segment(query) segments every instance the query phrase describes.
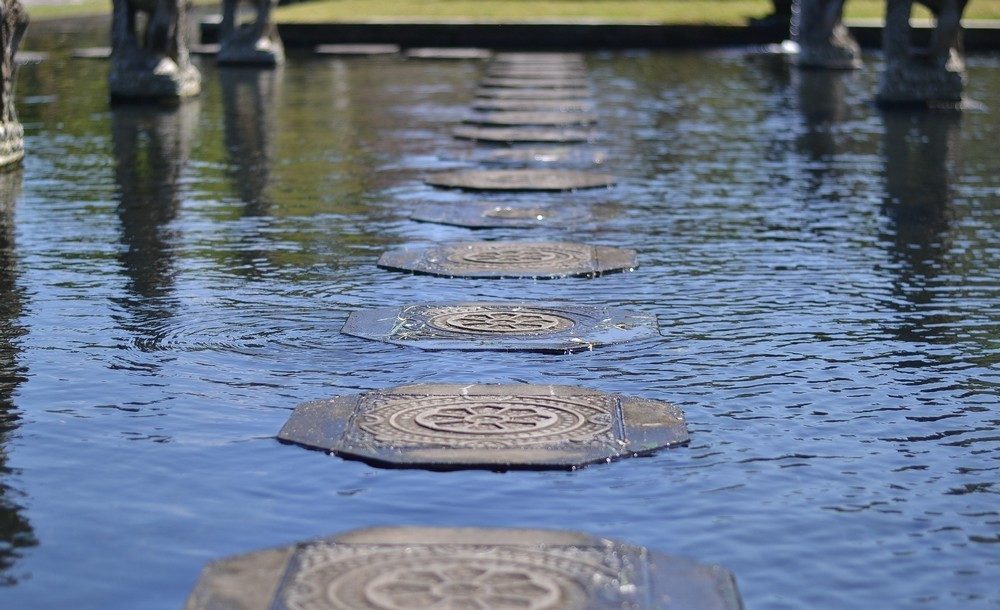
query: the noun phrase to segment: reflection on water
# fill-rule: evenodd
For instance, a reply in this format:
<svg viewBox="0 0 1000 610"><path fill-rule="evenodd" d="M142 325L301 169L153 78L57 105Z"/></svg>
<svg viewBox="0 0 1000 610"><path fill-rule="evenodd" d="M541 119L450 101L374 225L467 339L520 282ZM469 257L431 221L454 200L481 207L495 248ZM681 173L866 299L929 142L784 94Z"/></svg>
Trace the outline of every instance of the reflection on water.
<svg viewBox="0 0 1000 610"><path fill-rule="evenodd" d="M22 170L15 169L0 173L0 293L3 297L0 301L0 585L10 585L17 582L16 572L13 568L22 548L37 544L31 525L22 514L20 494L5 481L13 472L6 462L8 437L17 429L20 417L14 399L17 388L24 381L25 367L20 361L18 343L25 330L19 322L24 304L23 292L18 283L18 269L14 236L15 226L14 219L15 205L21 189Z"/></svg>
<svg viewBox="0 0 1000 610"><path fill-rule="evenodd" d="M799 146L808 156L809 160L829 159L838 152L833 132L835 125L847 119L846 91L848 79L854 77L852 72L836 70L800 70L795 71L795 86L799 111L803 118L806 129L799 139Z"/></svg>
<svg viewBox="0 0 1000 610"><path fill-rule="evenodd" d="M947 273L945 258L952 246L951 226L952 212L950 208L952 175L958 165L961 118L959 113L890 111L881 114L885 127L882 145L886 193L882 205L882 212L889 222L882 238L888 247L897 276L893 289L893 301L906 316L898 331L901 339L925 341L948 332L948 325L955 321L953 316L941 313L933 306L936 295L940 295L942 286L937 280L938 276Z"/></svg>
<svg viewBox="0 0 1000 610"><path fill-rule="evenodd" d="M272 140L275 123L275 108L281 102L276 97L281 87L283 68L264 70L249 68L227 67L219 71L224 117L224 136L229 170L236 191L245 205L245 216L263 216L269 212L271 204L264 192L269 183L274 145Z"/></svg>

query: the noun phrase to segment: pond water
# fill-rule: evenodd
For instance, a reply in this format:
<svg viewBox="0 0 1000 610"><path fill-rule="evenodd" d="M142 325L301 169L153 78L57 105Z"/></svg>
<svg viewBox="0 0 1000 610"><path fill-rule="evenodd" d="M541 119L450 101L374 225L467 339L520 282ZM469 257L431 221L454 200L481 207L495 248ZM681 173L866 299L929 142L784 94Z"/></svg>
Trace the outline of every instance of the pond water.
<svg viewBox="0 0 1000 610"><path fill-rule="evenodd" d="M108 106L105 62L68 59L71 45L100 43L103 31L33 36L32 49L53 51L50 61L21 68L17 93L28 153L22 170L3 175L0 223L0 608L178 609L204 564L214 558L360 527L387 524L572 528L725 565L736 573L748 609L993 609L1000 604L998 376L1000 56L971 57L969 94L988 109L959 115L880 112L870 104L878 57L858 73L805 73L741 52L588 54L607 168L622 179L618 188L559 195L472 195L431 189L419 180L428 170L481 166L476 146L450 137L451 124L470 106L482 63L297 57L278 72L222 71L203 60L204 94L176 110ZM571 472L431 472L380 469L276 442L273 436L300 401L413 382L435 381L567 383L667 400L685 408L693 440L689 447ZM428 352L339 335L350 310L433 299L512 299L628 306L659 315L663 341L570 355ZM584 241L638 249L638 270L594 279L488 281L415 276L378 270L374 261L386 248L447 240L530 237ZM600 221L568 229L470 231L406 220L416 203L483 201L560 203L597 209Z"/></svg>

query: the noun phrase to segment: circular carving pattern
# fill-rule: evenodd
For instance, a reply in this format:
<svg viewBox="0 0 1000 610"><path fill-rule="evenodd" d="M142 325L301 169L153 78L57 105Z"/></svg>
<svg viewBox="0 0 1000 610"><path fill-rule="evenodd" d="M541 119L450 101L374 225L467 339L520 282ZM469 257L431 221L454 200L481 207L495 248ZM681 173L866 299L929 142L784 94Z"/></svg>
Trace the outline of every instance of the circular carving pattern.
<svg viewBox="0 0 1000 610"><path fill-rule="evenodd" d="M460 308L446 308L442 313L437 313L433 310L429 311L428 325L439 330L476 334L531 335L561 332L571 328L576 324L572 319L549 312L520 308L504 309L497 307L492 308L480 307L464 307Z"/></svg>
<svg viewBox="0 0 1000 610"><path fill-rule="evenodd" d="M367 411L359 425L378 440L398 446L406 443L419 445L442 444L454 447L522 447L526 444L548 444L562 442L588 442L611 431L611 406L606 398L594 396L569 397L537 396L499 396L477 397L447 396L391 396L379 399L373 408Z"/></svg>
<svg viewBox="0 0 1000 610"><path fill-rule="evenodd" d="M615 184L615 178L609 174L575 170L518 169L508 170L463 170L433 174L426 179L428 183L437 186L472 190L523 191L554 191L606 187Z"/></svg>
<svg viewBox="0 0 1000 610"><path fill-rule="evenodd" d="M509 243L487 243L459 246L447 255L448 261L464 268L487 269L507 268L516 269L560 269L589 267L593 262L593 249L588 246L576 246L567 244Z"/></svg>

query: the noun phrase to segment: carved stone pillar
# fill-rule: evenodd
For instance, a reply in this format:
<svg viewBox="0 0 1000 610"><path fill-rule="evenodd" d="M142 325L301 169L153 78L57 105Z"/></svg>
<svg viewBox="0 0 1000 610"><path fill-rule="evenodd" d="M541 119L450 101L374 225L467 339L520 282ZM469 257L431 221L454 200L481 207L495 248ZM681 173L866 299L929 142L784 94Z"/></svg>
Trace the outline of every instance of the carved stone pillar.
<svg viewBox="0 0 1000 610"><path fill-rule="evenodd" d="M800 0L793 18L793 36L800 48L796 63L801 67L836 69L857 69L862 65L859 45L850 34L842 22L843 9L845 0Z"/></svg>
<svg viewBox="0 0 1000 610"><path fill-rule="evenodd" d="M965 74L962 52L960 20L968 0L921 0L937 18L929 44L926 48L914 46L909 20L914 0L888 0L883 38L885 67L880 79L877 100L882 105L914 104L923 105L937 103L960 105L964 88Z"/></svg>
<svg viewBox="0 0 1000 610"><path fill-rule="evenodd" d="M14 97L14 89L16 74L15 55L28 22L27 14L18 0L0 0L0 44L2 44L2 57L0 57L0 70L2 70L2 84L0 104L0 168L19 162L24 157L23 138L23 128L17 118Z"/></svg>
<svg viewBox="0 0 1000 610"><path fill-rule="evenodd" d="M197 95L200 91L200 73L190 62L186 33L188 0L114 0L112 19L112 63L109 78L109 88L112 98L126 99L159 98L181 98ZM136 18L142 12L145 18L141 27Z"/></svg>
<svg viewBox="0 0 1000 610"><path fill-rule="evenodd" d="M220 49L216 60L221 64L256 65L274 67L284 62L284 49L275 24L271 21L271 13L278 0L246 0L254 6L256 14L253 21L239 25L237 15L241 0L223 0L223 17L220 30Z"/></svg>

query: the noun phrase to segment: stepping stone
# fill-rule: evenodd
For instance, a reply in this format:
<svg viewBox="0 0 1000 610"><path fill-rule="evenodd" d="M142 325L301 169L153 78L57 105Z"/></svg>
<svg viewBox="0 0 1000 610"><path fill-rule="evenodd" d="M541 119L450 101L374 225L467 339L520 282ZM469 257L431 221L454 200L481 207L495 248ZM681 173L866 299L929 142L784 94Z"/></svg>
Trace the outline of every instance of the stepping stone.
<svg viewBox="0 0 1000 610"><path fill-rule="evenodd" d="M46 52L32 51L18 51L14 57L14 61L18 65L34 64L41 63L48 60L50 56L50 54Z"/></svg>
<svg viewBox="0 0 1000 610"><path fill-rule="evenodd" d="M484 87L504 88L527 89L539 88L542 89L564 89L585 88L589 85L585 79L571 78L529 79L521 78L486 78L481 81L480 85Z"/></svg>
<svg viewBox="0 0 1000 610"><path fill-rule="evenodd" d="M489 67L486 71L487 76L502 78L510 77L521 78L547 78L554 77L558 78L563 77L586 78L587 74L586 70L582 68L562 67L553 67L494 65Z"/></svg>
<svg viewBox="0 0 1000 610"><path fill-rule="evenodd" d="M492 56L492 52L487 49L475 48L437 48L429 47L427 48L414 48L407 50L405 54L408 58L421 59L445 59L456 60L479 59L488 59Z"/></svg>
<svg viewBox="0 0 1000 610"><path fill-rule="evenodd" d="M569 170L531 169L511 169L509 170L462 170L436 173L426 178L425 182L433 186L471 190L528 191L558 191L607 187L614 185L616 180L611 174Z"/></svg>
<svg viewBox="0 0 1000 610"><path fill-rule="evenodd" d="M460 204L429 204L418 207L411 214L410 219L417 221L479 229L500 228L565 227L569 225L589 221L592 215L584 208L579 206L566 206L522 205L516 206L485 203L464 203Z"/></svg>
<svg viewBox="0 0 1000 610"><path fill-rule="evenodd" d="M516 384L505 385L411 385L299 404L278 435L280 440L330 452L345 458L362 460L378 466L425 468L435 470L476 469L500 470L521 469L570 469L593 463L651 454L658 450L689 442L683 412L669 403L600 392L572 386Z"/></svg>
<svg viewBox="0 0 1000 610"><path fill-rule="evenodd" d="M590 98L590 90L581 88L561 88L557 89L537 88L494 88L482 87L477 92L477 97L486 98L515 99L554 100L572 99L578 100Z"/></svg>
<svg viewBox="0 0 1000 610"><path fill-rule="evenodd" d="M516 111L585 112L593 109L593 104L587 101L576 99L533 100L529 99L504 99L489 98L485 99L478 99L473 102L472 109L482 111Z"/></svg>
<svg viewBox="0 0 1000 610"><path fill-rule="evenodd" d="M112 51L110 47L89 47L87 48L79 48L72 51L71 56L72 58L81 59L109 59Z"/></svg>
<svg viewBox="0 0 1000 610"><path fill-rule="evenodd" d="M220 44L191 44L189 47L189 52L194 55L203 55L210 56L219 54Z"/></svg>
<svg viewBox="0 0 1000 610"><path fill-rule="evenodd" d="M632 270L638 266L635 250L568 242L487 241L445 243L423 248L406 248L387 251L379 259L377 265L383 269L449 277L484 278L530 278L593 277L608 273Z"/></svg>
<svg viewBox="0 0 1000 610"><path fill-rule="evenodd" d="M561 143L584 142L590 141L595 136L593 132L582 129L548 127L501 127L479 126L458 126L453 131L453 136L462 139L502 143Z"/></svg>
<svg viewBox="0 0 1000 610"><path fill-rule="evenodd" d="M390 44L325 44L314 47L314 53L321 55L346 56L365 56L398 54L401 50L398 45Z"/></svg>
<svg viewBox="0 0 1000 610"><path fill-rule="evenodd" d="M582 62L583 56L578 53L546 52L503 52L495 54L495 62L515 62L532 63L555 62Z"/></svg>
<svg viewBox="0 0 1000 610"><path fill-rule="evenodd" d="M557 164L576 165L598 165L605 162L607 155L604 151L594 150L586 150L578 148L552 147L545 148L519 148L496 150L490 151L482 156L484 162Z"/></svg>
<svg viewBox="0 0 1000 610"><path fill-rule="evenodd" d="M458 303L414 304L396 307L355 311L351 313L341 332L348 335L382 342L434 351L447 350L476 351L508 351L554 353L570 353L589 350L607 345L659 337L657 321L654 315L606 307L582 306L549 306L519 303L484 303Z"/></svg>
<svg viewBox="0 0 1000 610"><path fill-rule="evenodd" d="M466 118L464 122L473 124L486 125L513 126L550 126L589 125L594 123L598 120L595 115L586 113L577 113L534 111L495 111Z"/></svg>
<svg viewBox="0 0 1000 610"><path fill-rule="evenodd" d="M348 532L329 537L222 559L207 565L186 603L185 610L507 610L621 610L741 610L742 605L734 576L726 569L614 541L569 531L508 529L381 527Z"/></svg>

